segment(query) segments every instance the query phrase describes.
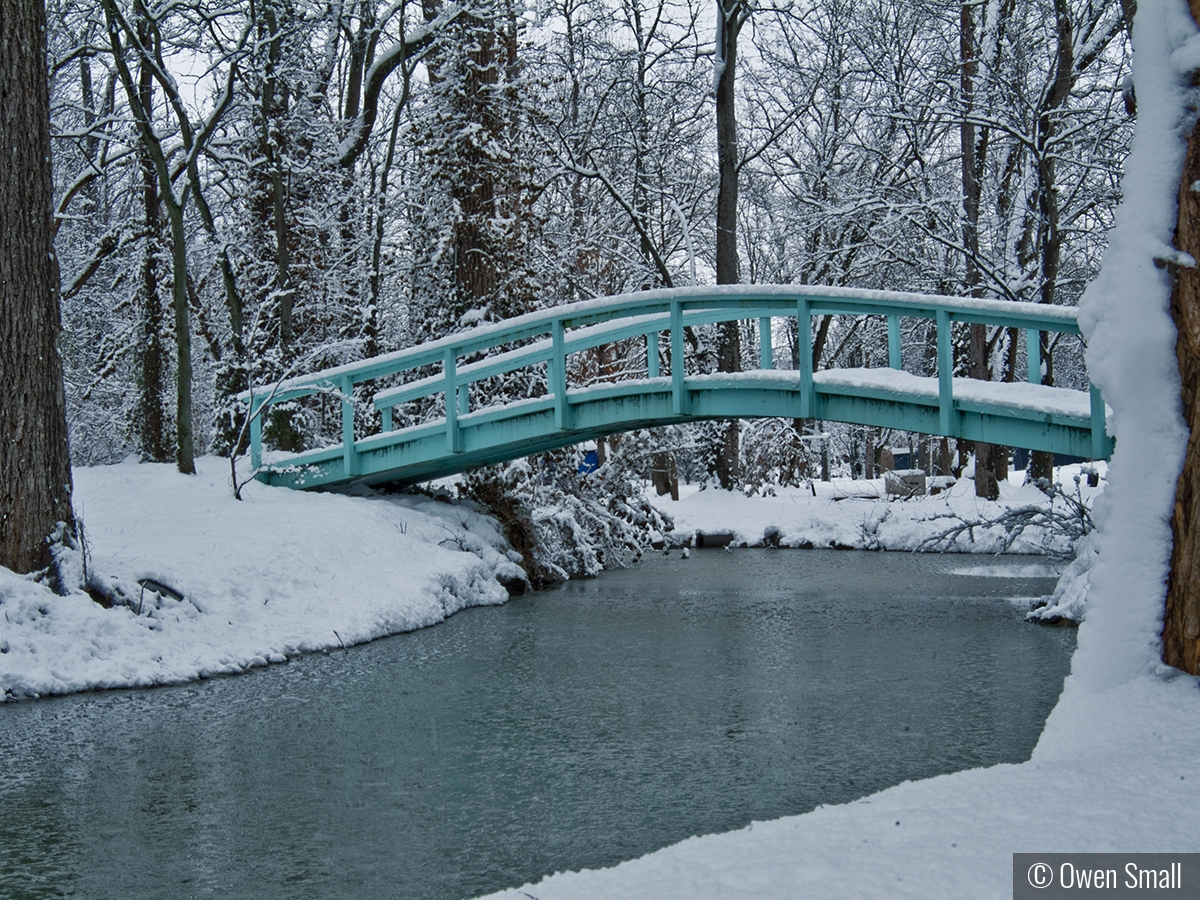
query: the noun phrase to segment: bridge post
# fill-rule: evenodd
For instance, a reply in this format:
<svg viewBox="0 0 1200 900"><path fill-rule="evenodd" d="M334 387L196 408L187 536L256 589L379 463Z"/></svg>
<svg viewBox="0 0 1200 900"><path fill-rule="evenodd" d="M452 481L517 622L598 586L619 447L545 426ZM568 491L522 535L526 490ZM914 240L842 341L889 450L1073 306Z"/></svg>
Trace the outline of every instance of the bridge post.
<svg viewBox="0 0 1200 900"><path fill-rule="evenodd" d="M445 406L448 452L455 454L462 452L461 436L458 423L457 384L457 376L456 372L457 354L455 348L451 346L446 348L444 358Z"/></svg>
<svg viewBox="0 0 1200 900"><path fill-rule="evenodd" d="M381 433L386 433L392 431L392 419L393 407L389 406L385 406L380 410L381 418Z"/></svg>
<svg viewBox="0 0 1200 900"><path fill-rule="evenodd" d="M800 376L801 405L800 418L815 418L816 407L813 380L813 349L811 319L811 301L803 296L797 302L798 361Z"/></svg>
<svg viewBox="0 0 1200 900"><path fill-rule="evenodd" d="M953 360L951 324L949 312L939 309L936 315L936 333L938 364L939 402L939 424L942 435L948 437L957 437L953 430L953 395L952 391L953 369Z"/></svg>
<svg viewBox="0 0 1200 900"><path fill-rule="evenodd" d="M341 384L342 402L342 426L343 460L344 472L346 476L353 476L357 474L356 465L356 456L354 446L354 425L353 382L351 376L347 375L342 378Z"/></svg>
<svg viewBox="0 0 1200 900"><path fill-rule="evenodd" d="M1041 384L1042 377L1041 368L1041 331L1026 329L1027 378L1030 384Z"/></svg>
<svg viewBox="0 0 1200 900"><path fill-rule="evenodd" d="M902 370L902 353L900 323L899 315L887 315L889 367L898 370Z"/></svg>
<svg viewBox="0 0 1200 900"><path fill-rule="evenodd" d="M658 332L653 332L645 335L646 342L647 364L647 377L651 379L660 377L660 364L659 359Z"/></svg>
<svg viewBox="0 0 1200 900"><path fill-rule="evenodd" d="M263 406L252 402L249 410L250 420L250 459L252 470L256 472L262 467L262 422Z"/></svg>
<svg viewBox="0 0 1200 900"><path fill-rule="evenodd" d="M1106 430L1106 410L1104 401L1098 388L1093 384L1089 384L1091 423L1091 452L1093 460L1105 459L1108 455L1108 440Z"/></svg>
<svg viewBox="0 0 1200 900"><path fill-rule="evenodd" d="M675 415L685 415L689 414L685 382L685 370L683 312L682 300L672 297L670 311L671 370L673 397L673 411Z"/></svg>
<svg viewBox="0 0 1200 900"><path fill-rule="evenodd" d="M554 397L555 425L560 430L570 429L570 411L567 396L564 331L563 319L555 318L552 323L552 357L548 365L549 386Z"/></svg>
<svg viewBox="0 0 1200 900"><path fill-rule="evenodd" d="M760 368L767 370L773 369L772 321L770 317L759 317Z"/></svg>

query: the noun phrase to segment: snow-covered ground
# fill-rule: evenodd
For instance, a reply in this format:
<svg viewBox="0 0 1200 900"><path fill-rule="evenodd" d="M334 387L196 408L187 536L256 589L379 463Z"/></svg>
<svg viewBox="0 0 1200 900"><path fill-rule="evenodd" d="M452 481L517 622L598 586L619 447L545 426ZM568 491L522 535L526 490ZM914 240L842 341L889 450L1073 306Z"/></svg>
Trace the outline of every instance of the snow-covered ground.
<svg viewBox="0 0 1200 900"><path fill-rule="evenodd" d="M180 476L171 465L126 465L75 469L75 504L84 521L93 576L134 599L133 605L104 609L83 593L61 597L0 567L0 695L12 699L89 689L172 683L284 661L291 655L354 643L434 624L463 607L504 602L509 594L501 583L524 580L493 520L461 506L415 496L358 497L330 494L301 494L250 483L238 502L230 490L228 461L206 457L197 461L197 476ZM184 595L180 602L141 588L140 581L150 578Z"/></svg>
<svg viewBox="0 0 1200 900"><path fill-rule="evenodd" d="M674 518L673 540L694 539L696 533L732 535L732 546L761 546L766 542L785 547L997 553L1004 550L1004 526L976 527L938 541L937 536L966 522L979 523L996 521L1010 511L1048 506L1046 495L1035 486L1024 484L1024 471L1016 471L1000 486L1001 498L995 502L975 497L974 481L963 477L935 495L902 500L887 495L883 479L817 481L809 488L774 488L771 495L749 497L739 493L680 485L680 500L650 495L651 502ZM1056 470L1056 479L1073 497L1078 486L1079 499L1090 506L1103 490L1103 480L1093 488L1080 473L1092 468L1102 478L1107 468L1103 462L1092 466L1065 466ZM1063 535L1032 527L1007 550L1015 553L1070 552Z"/></svg>

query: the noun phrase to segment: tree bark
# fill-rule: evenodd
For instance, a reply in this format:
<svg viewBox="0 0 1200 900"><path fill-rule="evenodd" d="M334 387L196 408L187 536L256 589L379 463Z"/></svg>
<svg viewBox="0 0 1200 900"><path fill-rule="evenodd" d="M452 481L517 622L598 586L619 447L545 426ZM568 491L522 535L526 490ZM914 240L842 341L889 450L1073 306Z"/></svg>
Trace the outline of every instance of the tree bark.
<svg viewBox="0 0 1200 900"><path fill-rule="evenodd" d="M75 526L71 503L71 477L59 337L61 329L57 266L53 253L52 180L48 89L46 76L45 15L44 0L5 0L0 17L0 145L5 149L0 169L0 361L0 536L0 564L20 573L33 572L53 564L52 537L74 544ZM68 588L58 579L57 588Z"/></svg>
<svg viewBox="0 0 1200 900"><path fill-rule="evenodd" d="M1195 675L1200 674L1200 269L1178 268L1171 298L1171 312L1178 331L1176 351L1181 378L1183 412L1190 431L1183 468L1177 482L1174 512L1171 521L1173 543L1162 634L1162 658L1165 663ZM1190 188L1200 177L1200 123L1196 123L1189 140L1179 192L1178 218L1174 244L1180 250L1200 259L1200 195ZM1193 17L1200 23L1200 0L1189 0Z"/></svg>
<svg viewBox="0 0 1200 900"><path fill-rule="evenodd" d="M963 2L960 8L960 89L964 115L960 130L963 206L964 281L969 294L974 297L982 296L982 277L978 266L979 246L979 221L982 187L981 183L987 144L981 139L971 118L974 111L975 78L978 72L978 52L973 3ZM995 447L978 441L974 446L975 464L974 484L976 496L992 500L998 499L999 491L994 462ZM969 376L974 379L991 380L987 342L986 324L972 323L970 327L969 354Z"/></svg>
<svg viewBox="0 0 1200 900"><path fill-rule="evenodd" d="M718 284L736 284L739 280L737 244L737 204L738 200L737 135L735 100L736 53L738 34L744 21L744 8L740 0L718 0L716 47L716 119L719 177L716 231L716 280ZM738 484L740 459L739 422L735 419L729 421L723 430L716 461L716 475L723 488L732 489ZM741 369L740 330L738 321L728 321L719 325L718 371L735 372Z"/></svg>
<svg viewBox="0 0 1200 900"><path fill-rule="evenodd" d="M144 145L137 150L142 179L143 206L147 236L141 274L140 303L140 337L136 349L139 374L139 392L134 422L138 446L143 458L155 462L166 462L171 458L167 438L167 419L164 402L165 355L163 345L163 305L159 290L158 257L161 247L161 207L157 176L153 159ZM149 67L143 63L139 76L139 95L143 107L148 109L153 107L153 78Z"/></svg>

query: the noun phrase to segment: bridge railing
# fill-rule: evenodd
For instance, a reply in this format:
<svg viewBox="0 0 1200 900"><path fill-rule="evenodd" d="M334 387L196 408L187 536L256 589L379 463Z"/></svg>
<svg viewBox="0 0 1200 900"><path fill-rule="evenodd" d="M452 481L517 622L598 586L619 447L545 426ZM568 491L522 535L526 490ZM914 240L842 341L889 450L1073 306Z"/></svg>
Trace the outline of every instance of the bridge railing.
<svg viewBox="0 0 1200 900"><path fill-rule="evenodd" d="M620 340L643 337L647 346L647 378L662 378L659 358L660 334L667 333L674 414L687 416L686 366L675 363L685 358L685 334L688 327L733 320L759 319L760 369L773 368L772 318L793 316L797 321L801 417L814 417L815 397L812 358L812 318L827 315L880 316L887 320L889 367L902 370L901 317L928 319L936 323L939 419L943 434L951 434L954 414L952 323L961 322L1025 329L1030 382L1041 380L1040 332L1079 334L1075 309L1029 303L807 286L746 286L650 291L577 303L536 312L381 356L290 378L239 395L250 407L251 464L256 471L262 468L262 418L271 405L317 394L337 396L342 404L342 456L347 477L357 473L353 389L357 384L441 364L441 372L375 393L372 406L381 412L384 433L392 430L394 406L424 397L444 396L447 452L462 452L459 418L470 412L469 387L473 382L536 365L547 366L547 390L553 401L557 428L570 429L571 413L567 392L567 360L570 355ZM1097 390L1091 387L1091 420L1093 456L1106 456L1105 408ZM527 341L531 343L461 366L458 361L495 348Z"/></svg>

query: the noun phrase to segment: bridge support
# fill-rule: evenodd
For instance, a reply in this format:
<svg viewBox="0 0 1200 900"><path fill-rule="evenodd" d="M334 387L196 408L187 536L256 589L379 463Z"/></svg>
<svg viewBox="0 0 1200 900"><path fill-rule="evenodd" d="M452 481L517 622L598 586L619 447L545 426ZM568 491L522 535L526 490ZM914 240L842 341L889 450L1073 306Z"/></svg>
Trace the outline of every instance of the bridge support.
<svg viewBox="0 0 1200 900"><path fill-rule="evenodd" d="M888 332L888 343L889 367L898 370L902 370L902 351L900 325L900 316L890 314L887 318Z"/></svg>
<svg viewBox="0 0 1200 900"><path fill-rule="evenodd" d="M456 454L463 452L458 418L457 385L457 350L452 347L446 347L444 359L444 382L447 448L449 453Z"/></svg>
<svg viewBox="0 0 1200 900"><path fill-rule="evenodd" d="M564 337L564 326L561 319L555 319L552 324L551 332L552 340L552 355L548 364L549 368L548 375L550 390L554 397L555 425L558 430L568 430L571 426L570 410L567 397L566 368L566 359Z"/></svg>
<svg viewBox="0 0 1200 900"><path fill-rule="evenodd" d="M357 469L354 442L354 416L353 393L353 379L347 374L341 379L342 414L343 467L347 476L352 477L358 474Z"/></svg>
<svg viewBox="0 0 1200 900"><path fill-rule="evenodd" d="M689 414L685 381L686 369L684 347L683 303L678 297L671 300L670 311L671 341L671 367L673 406L673 411L676 416L684 416Z"/></svg>
<svg viewBox="0 0 1200 900"><path fill-rule="evenodd" d="M950 313L945 310L938 310L936 314L936 334L938 365L939 397L939 427L942 435L955 435L953 427L954 410L952 386L953 382L953 357Z"/></svg>
<svg viewBox="0 0 1200 900"><path fill-rule="evenodd" d="M798 299L797 310L798 358L800 377L800 394L801 418L816 418L816 402L813 381L813 354L811 301L806 297Z"/></svg>

